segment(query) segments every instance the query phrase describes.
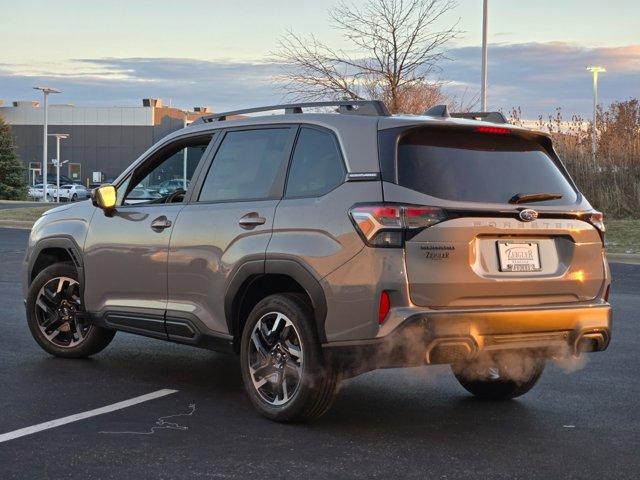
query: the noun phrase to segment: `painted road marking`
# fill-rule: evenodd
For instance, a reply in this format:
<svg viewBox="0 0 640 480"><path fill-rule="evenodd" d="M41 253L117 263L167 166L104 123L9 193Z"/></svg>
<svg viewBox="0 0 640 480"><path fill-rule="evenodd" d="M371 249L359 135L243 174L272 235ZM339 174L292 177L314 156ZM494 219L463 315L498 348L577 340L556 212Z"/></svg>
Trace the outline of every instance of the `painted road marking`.
<svg viewBox="0 0 640 480"><path fill-rule="evenodd" d="M177 390L163 389L154 392L136 397L120 402L95 409L42 423L6 433L0 435L0 443L49 429L95 416L115 411L158 398L172 394L177 392Z"/></svg>

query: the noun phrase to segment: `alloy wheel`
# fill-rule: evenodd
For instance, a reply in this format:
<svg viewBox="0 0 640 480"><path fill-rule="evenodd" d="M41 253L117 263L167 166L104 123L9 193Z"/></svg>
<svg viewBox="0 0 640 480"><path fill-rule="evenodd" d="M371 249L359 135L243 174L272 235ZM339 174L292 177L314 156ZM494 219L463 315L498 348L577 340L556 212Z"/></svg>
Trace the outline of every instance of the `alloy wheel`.
<svg viewBox="0 0 640 480"><path fill-rule="evenodd" d="M39 329L47 340L56 346L66 348L74 347L83 342L92 327L80 321L77 314L81 309L79 283L74 279L67 277L55 277L43 285L38 294L35 307L35 313Z"/></svg>
<svg viewBox="0 0 640 480"><path fill-rule="evenodd" d="M248 359L250 376L254 387L262 399L269 404L275 406L281 406L291 401L298 392L302 380L303 370L303 347L299 333L294 325L286 315L278 312L271 312L262 316L255 325L251 334Z"/></svg>

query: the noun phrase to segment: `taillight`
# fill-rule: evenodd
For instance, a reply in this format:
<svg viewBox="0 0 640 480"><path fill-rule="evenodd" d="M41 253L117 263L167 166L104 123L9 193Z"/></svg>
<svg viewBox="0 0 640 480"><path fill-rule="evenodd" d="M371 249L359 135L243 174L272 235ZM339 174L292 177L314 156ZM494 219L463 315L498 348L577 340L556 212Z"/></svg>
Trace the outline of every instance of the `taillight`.
<svg viewBox="0 0 640 480"><path fill-rule="evenodd" d="M602 212L596 211L594 211L590 213L589 220L590 223L603 233L607 230L604 224L604 216Z"/></svg>
<svg viewBox="0 0 640 480"><path fill-rule="evenodd" d="M509 134L512 132L511 129L507 128L500 127L484 126L479 126L481 127L476 127L475 132L479 133L498 134L504 135L505 134Z"/></svg>
<svg viewBox="0 0 640 480"><path fill-rule="evenodd" d="M436 207L392 204L368 204L354 206L349 213L358 231L369 246L378 247L402 247L406 238L410 238L421 230L440 222L446 218L442 209Z"/></svg>
<svg viewBox="0 0 640 480"><path fill-rule="evenodd" d="M390 297L387 291L382 291L380 297L378 317L378 322L380 325L384 323L386 317L390 310Z"/></svg>

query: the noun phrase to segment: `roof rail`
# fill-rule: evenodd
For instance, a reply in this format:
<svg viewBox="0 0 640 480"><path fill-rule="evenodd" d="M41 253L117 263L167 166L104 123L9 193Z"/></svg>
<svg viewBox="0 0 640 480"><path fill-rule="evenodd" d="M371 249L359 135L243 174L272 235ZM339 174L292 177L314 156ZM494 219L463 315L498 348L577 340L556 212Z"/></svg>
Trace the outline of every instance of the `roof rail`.
<svg viewBox="0 0 640 480"><path fill-rule="evenodd" d="M437 105L425 111L423 115L430 116L448 117L469 119L486 121L488 122L501 124L508 123L504 115L500 112L461 112L449 113L446 105Z"/></svg>
<svg viewBox="0 0 640 480"><path fill-rule="evenodd" d="M303 113L303 108L332 107L338 107L338 113L347 114L373 116L390 116L390 112L382 101L374 100L347 100L343 101L312 102L274 105L237 110L202 116L190 125L201 123L210 123L218 121L225 121L228 117L252 113L273 111L278 110L284 110L286 114L298 114Z"/></svg>

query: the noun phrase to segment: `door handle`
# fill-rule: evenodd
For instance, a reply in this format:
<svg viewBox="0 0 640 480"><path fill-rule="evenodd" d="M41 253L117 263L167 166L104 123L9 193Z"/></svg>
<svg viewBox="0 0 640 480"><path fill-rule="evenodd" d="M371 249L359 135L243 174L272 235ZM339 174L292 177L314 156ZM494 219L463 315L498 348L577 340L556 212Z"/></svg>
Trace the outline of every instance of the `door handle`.
<svg viewBox="0 0 640 480"><path fill-rule="evenodd" d="M170 227L173 223L169 220L168 220L166 216L162 215L163 216L158 217L151 222L151 228L156 231L161 231L165 229Z"/></svg>
<svg viewBox="0 0 640 480"><path fill-rule="evenodd" d="M241 227L245 229L250 229L256 227L256 226L265 224L266 218L262 217L256 212L250 212L240 218L238 222Z"/></svg>

